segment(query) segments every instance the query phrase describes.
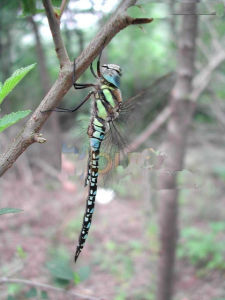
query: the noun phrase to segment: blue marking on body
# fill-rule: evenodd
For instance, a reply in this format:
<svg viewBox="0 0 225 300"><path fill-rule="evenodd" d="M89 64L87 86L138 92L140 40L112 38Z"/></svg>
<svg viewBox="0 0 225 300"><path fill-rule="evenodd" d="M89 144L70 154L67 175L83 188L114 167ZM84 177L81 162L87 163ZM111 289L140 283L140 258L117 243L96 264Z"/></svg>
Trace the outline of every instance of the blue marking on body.
<svg viewBox="0 0 225 300"><path fill-rule="evenodd" d="M90 143L91 147L97 150L99 149L100 145L100 141L98 139L94 138L90 138Z"/></svg>
<svg viewBox="0 0 225 300"><path fill-rule="evenodd" d="M103 76L107 81L111 83L118 88L120 88L120 77L119 75L111 76L107 74L103 74Z"/></svg>

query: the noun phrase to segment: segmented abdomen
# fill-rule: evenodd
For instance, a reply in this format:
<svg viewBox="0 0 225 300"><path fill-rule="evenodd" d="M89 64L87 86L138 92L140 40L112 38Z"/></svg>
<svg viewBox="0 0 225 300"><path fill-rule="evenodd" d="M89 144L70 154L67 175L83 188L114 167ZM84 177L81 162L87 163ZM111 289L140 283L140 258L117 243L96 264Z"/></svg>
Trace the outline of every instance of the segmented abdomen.
<svg viewBox="0 0 225 300"><path fill-rule="evenodd" d="M91 125L92 127L92 133L90 137L90 143L89 164L87 178L86 177L85 185L89 184L89 192L87 200L86 208L85 213L83 219L83 223L82 228L79 239L79 243L76 250L75 259L75 263L80 253L83 248L85 242L88 235L89 229L91 225L92 217L94 211L95 201L97 191L98 169L99 155L101 143L104 138L105 132L105 128L102 123L100 123L96 117L93 122Z"/></svg>
<svg viewBox="0 0 225 300"><path fill-rule="evenodd" d="M92 118L88 129L88 133L90 140L90 146L87 176L85 180L85 186L89 184L89 193L88 195L85 213L83 219L83 223L82 228L79 239L79 243L76 250L75 257L75 263L82 250L88 235L89 229L91 225L92 217L94 211L95 201L97 191L98 169L99 156L101 143L105 136L107 130L106 128L109 122L117 118L120 105L122 101L120 90L106 85L102 85L100 91L95 94L95 101L92 114Z"/></svg>

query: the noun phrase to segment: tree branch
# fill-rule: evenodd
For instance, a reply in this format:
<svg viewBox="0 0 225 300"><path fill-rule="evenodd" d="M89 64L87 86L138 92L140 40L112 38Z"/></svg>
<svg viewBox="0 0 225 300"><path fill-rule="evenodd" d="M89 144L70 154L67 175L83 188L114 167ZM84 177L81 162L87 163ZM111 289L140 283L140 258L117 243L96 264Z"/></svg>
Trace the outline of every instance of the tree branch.
<svg viewBox="0 0 225 300"><path fill-rule="evenodd" d="M167 121L171 114L171 108L167 106L161 112L155 119L152 123L150 123L147 127L142 133L142 134L138 136L138 138L125 149L125 153L134 151L143 143L154 133L158 130L158 128L164 124Z"/></svg>
<svg viewBox="0 0 225 300"><path fill-rule="evenodd" d="M51 2L51 0L43 0L43 4L45 8L46 13L48 20L49 25L52 35L55 46L55 50L57 54L59 62L60 62L60 67L61 69L64 65L69 64L69 58L62 39L60 31L60 21L59 16L57 19L57 16L54 11Z"/></svg>
<svg viewBox="0 0 225 300"><path fill-rule="evenodd" d="M65 9L67 2L67 0L62 0L62 2L60 8L60 13L59 17L60 19Z"/></svg>
<svg viewBox="0 0 225 300"><path fill-rule="evenodd" d="M25 126L18 136L14 140L6 152L1 155L0 160L0 176L4 174L7 169L9 169L16 160L31 144L35 142L35 137L51 113L42 113L42 111L50 110L54 108L68 91L72 84L72 75L73 69L72 64L68 59L60 34L59 25L52 8L50 0L43 0L49 20L49 25L50 25L54 40L58 57L62 67L60 70L58 78L53 85L38 107L27 122ZM94 59L95 59L102 49L103 42L105 42L105 46L109 43L112 38L121 30L130 25L148 23L150 23L153 19L138 18L138 19L133 18L126 15L126 10L131 6L135 4L137 0L123 0L116 11L107 24L105 24L101 30L76 60L76 79L83 73Z"/></svg>
<svg viewBox="0 0 225 300"><path fill-rule="evenodd" d="M190 95L190 100L195 101L197 101L199 97L207 87L211 79L212 75L212 74L215 70L217 68L224 62L225 58L225 51L223 50L222 50L219 52L210 59L208 65L194 77L193 84L193 89Z"/></svg>
<svg viewBox="0 0 225 300"><path fill-rule="evenodd" d="M68 295L74 296L77 297L72 299L76 299L95 300L102 300L99 298L94 297L86 295L85 295L71 291L68 291L62 288L55 287L50 285L37 282L24 279L22 279L2 277L1 279L0 277L0 285L5 284L17 283L18 284L24 284L30 286L34 286L41 289L48 290L52 290L52 291L64 293Z"/></svg>

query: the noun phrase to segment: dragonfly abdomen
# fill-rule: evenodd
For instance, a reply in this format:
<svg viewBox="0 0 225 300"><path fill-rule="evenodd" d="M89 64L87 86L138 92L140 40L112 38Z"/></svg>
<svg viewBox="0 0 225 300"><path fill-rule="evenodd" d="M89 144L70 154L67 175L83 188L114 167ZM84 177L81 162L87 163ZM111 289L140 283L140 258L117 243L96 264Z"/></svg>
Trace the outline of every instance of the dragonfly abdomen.
<svg viewBox="0 0 225 300"><path fill-rule="evenodd" d="M89 125L88 134L90 134L90 148L89 159L88 174L85 183L85 185L89 184L89 192L87 200L86 208L85 213L83 219L83 223L82 228L79 239L79 244L76 250L75 259L75 263L83 247L88 235L89 230L91 225L93 213L94 212L95 200L97 191L98 169L99 154L101 143L104 138L105 134L105 128L103 124L97 119L99 118L94 118L93 122Z"/></svg>

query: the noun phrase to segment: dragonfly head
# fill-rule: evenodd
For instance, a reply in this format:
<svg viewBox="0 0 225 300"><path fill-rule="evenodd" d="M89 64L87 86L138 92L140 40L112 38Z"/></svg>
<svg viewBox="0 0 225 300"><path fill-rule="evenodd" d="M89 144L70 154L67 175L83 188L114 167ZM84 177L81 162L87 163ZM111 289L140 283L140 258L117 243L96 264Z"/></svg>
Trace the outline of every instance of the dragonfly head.
<svg viewBox="0 0 225 300"><path fill-rule="evenodd" d="M113 64L105 64L103 65L102 66L102 76L104 80L105 80L116 87L117 88L121 87L120 86L120 78L122 75L122 71L120 67L120 66Z"/></svg>

